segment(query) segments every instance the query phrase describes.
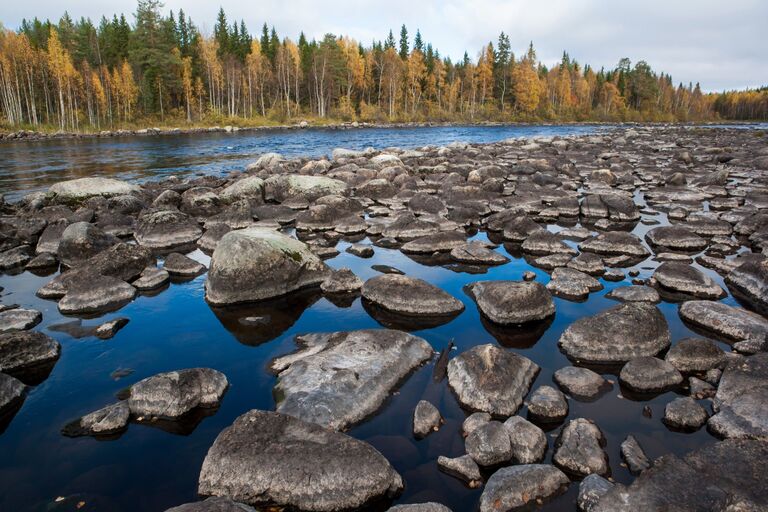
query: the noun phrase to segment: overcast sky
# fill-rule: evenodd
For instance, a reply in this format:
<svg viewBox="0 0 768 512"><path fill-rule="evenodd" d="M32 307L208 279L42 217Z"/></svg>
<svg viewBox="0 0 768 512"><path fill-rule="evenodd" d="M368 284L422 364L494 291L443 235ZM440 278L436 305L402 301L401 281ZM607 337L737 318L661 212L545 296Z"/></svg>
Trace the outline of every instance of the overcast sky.
<svg viewBox="0 0 768 512"><path fill-rule="evenodd" d="M351 36L367 45L372 39L384 39L391 27L397 38L400 25L405 23L412 37L419 28L424 40L455 60L461 58L465 50L475 59L483 43L496 40L501 30L510 36L515 53L519 54L532 39L541 60L548 64L558 61L566 49L574 59L597 67L614 67L620 58L627 57L633 62L644 59L656 70L670 73L676 82L700 82L705 92L768 85L768 0L464 0L259 0L221 0L217 2L202 0L165 0L165 10L184 10L202 30L211 32L219 5L223 6L230 20L243 18L252 33L257 33L264 22L275 26L280 36L297 37L302 29L308 37L320 38L326 33ZM17 28L23 17L59 18L65 7L74 18L83 16L98 20L102 14L133 13L136 0L67 0L33 0L27 4L9 0L0 2L0 21L8 28Z"/></svg>

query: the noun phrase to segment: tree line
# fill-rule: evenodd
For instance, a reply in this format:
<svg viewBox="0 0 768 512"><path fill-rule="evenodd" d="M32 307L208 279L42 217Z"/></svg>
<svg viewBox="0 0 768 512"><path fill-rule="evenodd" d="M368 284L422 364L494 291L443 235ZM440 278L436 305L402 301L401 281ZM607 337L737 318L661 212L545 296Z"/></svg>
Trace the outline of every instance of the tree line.
<svg viewBox="0 0 768 512"><path fill-rule="evenodd" d="M444 57L416 31L413 39L404 25L396 38L391 29L386 38L366 46L346 36L326 35L320 40L282 38L265 23L257 36L252 36L244 22L230 21L220 8L212 35L204 35L184 12L163 14L160 0L140 0L131 24L124 15L102 18L97 25L85 17L75 21L66 12L58 21L24 20L17 32L0 28L0 123L9 126L54 126L61 130L109 129L149 121L202 123L237 122L282 122L306 118L375 121L512 121L516 120L609 121L693 121L717 119L768 119L768 88L703 95L698 84L674 84L670 75L656 72L645 62L622 59L615 68L596 70L573 59L565 51L560 62L550 68L538 61L533 43L517 57L505 32L483 47L473 60L466 52L458 63Z"/></svg>

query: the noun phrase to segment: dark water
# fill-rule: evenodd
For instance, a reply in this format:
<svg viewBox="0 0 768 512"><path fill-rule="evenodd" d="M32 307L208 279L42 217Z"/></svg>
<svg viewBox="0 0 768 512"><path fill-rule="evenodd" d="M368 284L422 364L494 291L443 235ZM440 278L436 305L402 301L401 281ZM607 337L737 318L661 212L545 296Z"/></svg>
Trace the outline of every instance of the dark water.
<svg viewBox="0 0 768 512"><path fill-rule="evenodd" d="M103 138L65 139L5 143L0 146L0 193L11 199L19 198L23 191L43 190L57 181L92 176L107 176L139 181L167 176L200 173L221 175L234 170L242 170L259 155L268 152L278 152L287 157L320 157L339 147L353 149L397 147L414 148L429 145L443 145L454 141L473 142L493 142L512 137L522 137L584 134L606 129L598 126L580 125L551 126L531 125L512 126L459 126L397 129L373 128L342 130L319 129L295 130L244 131L235 133L211 133Z"/></svg>
<svg viewBox="0 0 768 512"><path fill-rule="evenodd" d="M249 409L274 409L272 389L276 379L266 370L270 360L293 350L295 334L380 327L356 298L351 305L336 305L310 291L279 303L231 311L213 311L203 299L204 275L191 281L173 284L158 294L141 296L118 312L82 322L89 326L124 315L131 322L110 341L75 337L56 326L77 320L59 315L55 302L38 299L34 293L52 277L27 273L0 276L2 303L17 303L43 311L43 323L36 328L62 342L62 355L48 379L32 390L10 424L0 424L0 511L74 510L82 502L80 510L157 511L196 499L197 478L204 456L220 431ZM407 487L397 503L440 501L457 511L475 510L482 489L473 490L437 469L438 455L457 456L464 452L459 428L465 416L445 382L433 383L434 360L415 372L375 416L352 429L349 434L372 444L386 456L403 477ZM333 268L350 267L362 280L379 274L370 265L388 264L440 287L463 301L467 309L447 325L415 332L441 351L451 339L457 346L456 354L477 344L498 343L531 359L543 368L532 388L551 383L554 371L570 363L556 345L563 330L575 320L618 304L604 297L611 289L631 283L601 281L605 288L579 303L554 298L557 310L554 321L542 333L530 333L526 341L511 337L509 332L491 331L482 323L475 305L461 288L477 280L521 279L523 271L534 270L539 281L546 284L550 275L529 265L510 247L497 249L512 260L483 274L458 273L442 267L419 263L400 252L376 247L373 259L362 259L343 252L350 242L341 241L340 255L327 261ZM159 372L201 366L225 372L231 384L219 410L194 425L164 426L131 424L126 433L114 440L62 437L60 430L67 422L115 401L115 396L122 388ZM622 465L618 447L628 433L634 435L652 458L671 452L679 454L715 441L707 432L681 433L668 430L661 421L664 406L677 395L671 391L642 402L623 395L615 375L606 374L614 383L613 389L592 403L569 400L569 418L584 417L594 419L605 434L613 479L627 483L633 479ZM152 157L149 148L177 140L176 152L189 155L201 145L208 165L217 160L223 171L249 160L251 154L243 148L233 160L215 159L214 151L237 141L254 148L247 136L219 136L198 140L193 137L123 141L57 142L51 145L86 147L93 156L101 144L122 155L125 164L131 143L145 148L134 152L133 167ZM436 404L447 421L440 431L418 441L411 434L412 411L419 399L427 399ZM659 306L668 320L673 342L694 334L679 319L676 304L664 302ZM566 494L540 508L551 511L574 510L578 483L573 483ZM264 327L243 327L238 318L269 314L273 323ZM178 161L170 172L177 172L182 158L167 147L155 169L167 169L170 161ZM641 278L649 278L657 264L650 259L636 266ZM313 152L293 141L276 150ZM371 142L357 144L334 137L332 146L363 147ZM548 463L559 425L549 432ZM130 369L132 374L115 381L112 372ZM351 137L365 132L333 133L317 135ZM512 134L501 129L488 129L502 139ZM386 144L409 145L390 134ZM642 416L643 405L651 406L653 419ZM634 232L642 237L649 228L639 223ZM714 272L697 266L722 285L722 279ZM460 135L447 129L441 142ZM192 256L206 263L209 259L197 250ZM414 132L414 146L426 143ZM49 177L59 171L51 170L41 175ZM736 304L730 294L723 302ZM653 217L666 224L664 214ZM487 235L480 233L473 238L485 240ZM317 154L326 150L314 143Z"/></svg>

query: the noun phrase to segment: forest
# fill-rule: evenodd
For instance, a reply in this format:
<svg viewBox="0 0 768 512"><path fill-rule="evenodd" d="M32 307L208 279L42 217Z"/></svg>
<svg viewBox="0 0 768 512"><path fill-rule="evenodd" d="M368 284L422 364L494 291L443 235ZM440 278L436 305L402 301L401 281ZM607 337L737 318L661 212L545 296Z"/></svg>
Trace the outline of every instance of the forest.
<svg viewBox="0 0 768 512"><path fill-rule="evenodd" d="M228 19L223 9L219 10L212 35L204 34L183 11L165 13L159 0L140 0L130 22L125 15L104 17L96 24L89 19L73 20L67 12L56 22L25 19L17 31L0 27L0 127L79 132L157 125L251 125L282 124L304 120L319 124L353 120L370 122L601 121L695 121L768 119L768 88L703 94L699 84L675 84L670 75L655 71L644 61L620 60L614 69L595 69L564 52L560 63L547 67L538 60L533 43L516 56L511 47L510 37L502 32L472 57L467 52L459 62L443 56L416 31L412 38L406 26L367 46L346 36L327 34L320 40L309 40L302 32L296 42L264 24L257 36L252 35L245 23Z"/></svg>

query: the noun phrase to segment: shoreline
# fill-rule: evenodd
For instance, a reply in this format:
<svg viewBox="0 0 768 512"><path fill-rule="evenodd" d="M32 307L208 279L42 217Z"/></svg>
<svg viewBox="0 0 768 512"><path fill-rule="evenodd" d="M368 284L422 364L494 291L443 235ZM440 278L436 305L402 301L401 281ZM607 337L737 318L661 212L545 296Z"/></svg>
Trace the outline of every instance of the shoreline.
<svg viewBox="0 0 768 512"><path fill-rule="evenodd" d="M386 123L382 124L361 122L349 122L324 125L314 125L304 122L294 124L241 127L231 125L187 128L180 127L166 128L158 128L154 127L132 130L127 129L107 130L92 133L78 132L59 132L49 133L30 130L20 130L12 132L0 133L0 143L27 142L54 140L161 136L212 133L266 132L312 130L395 129L425 128L436 127L473 127L560 126L677 126L703 127L712 126L760 126L768 122L762 121L721 121L699 122L617 122L591 121L550 122L488 122L426 122Z"/></svg>

